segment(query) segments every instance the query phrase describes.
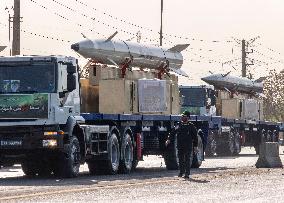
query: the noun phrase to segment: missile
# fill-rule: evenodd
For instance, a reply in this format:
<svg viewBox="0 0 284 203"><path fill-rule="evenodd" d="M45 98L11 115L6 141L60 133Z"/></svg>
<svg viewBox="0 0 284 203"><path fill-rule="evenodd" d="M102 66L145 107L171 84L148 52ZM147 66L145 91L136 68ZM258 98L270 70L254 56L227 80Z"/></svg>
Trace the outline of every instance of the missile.
<svg viewBox="0 0 284 203"><path fill-rule="evenodd" d="M95 62L104 64L120 66L128 63L130 67L135 67L152 69L156 69L160 71L166 71L164 72L172 71L180 75L188 77L188 76L185 72L180 69L183 63L183 57L181 53L184 50L190 45L188 44L180 44L173 47L169 49L164 49L164 48L126 41L120 40L112 40L117 33L117 31L107 39L99 39L91 40L86 38L86 39L80 42L71 45L71 49L72 49L81 55L85 58L90 59Z"/></svg>
<svg viewBox="0 0 284 203"><path fill-rule="evenodd" d="M211 75L200 79L207 83L214 86L217 89L223 89L231 91L236 91L249 94L254 93L262 93L263 91L263 84L261 83L256 82L244 77L240 77L232 76L228 74L213 74Z"/></svg>

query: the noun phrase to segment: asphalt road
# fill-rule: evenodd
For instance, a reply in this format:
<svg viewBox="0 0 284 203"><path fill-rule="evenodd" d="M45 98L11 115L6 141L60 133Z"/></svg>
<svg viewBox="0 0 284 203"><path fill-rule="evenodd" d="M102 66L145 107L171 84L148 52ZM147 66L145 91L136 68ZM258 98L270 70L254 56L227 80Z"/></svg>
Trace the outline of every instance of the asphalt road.
<svg viewBox="0 0 284 203"><path fill-rule="evenodd" d="M256 169L254 165L259 157L254 154L254 148L243 148L240 156L234 157L219 157L209 158L204 161L201 168L192 170L192 175L189 181L176 177L178 171L170 171L166 170L162 157L153 156L145 157L144 161L139 163L137 170L130 174L124 175L120 174L112 176L92 176L88 174L87 165L81 167L81 172L79 178L69 179L43 178L26 178L21 170L20 166L16 166L9 168L4 168L0 170L0 202L6 201L33 202L108 202L177 202L226 202L230 201L265 202L284 202L281 197L284 190L284 169ZM284 163L284 156L282 152L281 155L282 163ZM280 151L283 152L283 146Z"/></svg>

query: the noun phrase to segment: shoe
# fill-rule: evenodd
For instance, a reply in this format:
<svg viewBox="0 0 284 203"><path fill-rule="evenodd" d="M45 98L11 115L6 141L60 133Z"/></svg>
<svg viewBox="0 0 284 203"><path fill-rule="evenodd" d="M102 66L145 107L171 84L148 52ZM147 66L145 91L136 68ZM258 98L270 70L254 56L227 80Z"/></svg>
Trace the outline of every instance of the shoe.
<svg viewBox="0 0 284 203"><path fill-rule="evenodd" d="M183 175L184 174L180 173L179 172L178 177L182 177Z"/></svg>

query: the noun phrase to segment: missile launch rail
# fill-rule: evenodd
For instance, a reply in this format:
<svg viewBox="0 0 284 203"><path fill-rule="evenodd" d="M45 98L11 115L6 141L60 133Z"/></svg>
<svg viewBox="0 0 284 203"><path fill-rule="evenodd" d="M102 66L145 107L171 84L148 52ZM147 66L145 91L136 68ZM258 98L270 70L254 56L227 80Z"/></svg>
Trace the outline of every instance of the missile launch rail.
<svg viewBox="0 0 284 203"><path fill-rule="evenodd" d="M0 86L1 90L0 99L0 166L11 165L17 163L21 164L24 173L28 176L47 175L54 174L60 177L74 177L78 176L80 164L87 163L91 174L105 174L128 173L135 169L139 161L143 160L144 155L163 155L167 169L177 169L178 165L176 144L172 143L166 147L165 142L169 134L180 119L179 115L147 115L86 113L79 113L82 102L80 95L79 69L76 58L61 56L18 56L16 57L0 57ZM206 133L199 136L199 152L192 157L192 167L198 167L202 164L204 148L206 144ZM192 118L198 129L207 129L209 121L198 116Z"/></svg>

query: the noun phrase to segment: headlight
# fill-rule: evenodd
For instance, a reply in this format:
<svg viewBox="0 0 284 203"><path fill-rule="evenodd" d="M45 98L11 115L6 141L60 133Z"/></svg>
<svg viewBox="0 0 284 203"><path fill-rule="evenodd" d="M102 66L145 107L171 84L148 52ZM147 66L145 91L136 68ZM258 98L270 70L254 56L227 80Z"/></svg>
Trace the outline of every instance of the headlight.
<svg viewBox="0 0 284 203"><path fill-rule="evenodd" d="M53 139L49 139L51 140L44 140L42 141L43 147L50 147L50 148L58 146L57 145L57 140Z"/></svg>

